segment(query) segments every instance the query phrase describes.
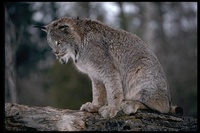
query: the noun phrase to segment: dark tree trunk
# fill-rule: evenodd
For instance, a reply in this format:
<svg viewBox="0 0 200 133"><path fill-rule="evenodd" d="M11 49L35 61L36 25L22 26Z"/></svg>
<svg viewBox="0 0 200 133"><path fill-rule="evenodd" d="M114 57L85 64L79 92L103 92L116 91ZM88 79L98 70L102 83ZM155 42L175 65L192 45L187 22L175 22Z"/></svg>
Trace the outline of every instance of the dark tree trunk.
<svg viewBox="0 0 200 133"><path fill-rule="evenodd" d="M15 33L15 27L10 18L8 14L6 8L5 11L5 45L5 98L6 102L17 102L17 98L16 83L16 78L15 61L16 51L17 45L17 41Z"/></svg>

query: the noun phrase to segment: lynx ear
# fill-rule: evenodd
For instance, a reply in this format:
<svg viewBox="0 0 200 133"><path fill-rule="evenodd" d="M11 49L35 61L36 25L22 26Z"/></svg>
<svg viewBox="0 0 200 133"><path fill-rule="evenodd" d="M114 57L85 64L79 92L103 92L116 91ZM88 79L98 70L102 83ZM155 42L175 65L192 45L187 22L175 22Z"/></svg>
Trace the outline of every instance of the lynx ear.
<svg viewBox="0 0 200 133"><path fill-rule="evenodd" d="M47 34L47 27L45 26L36 26L35 24L34 28L38 28L46 32Z"/></svg>

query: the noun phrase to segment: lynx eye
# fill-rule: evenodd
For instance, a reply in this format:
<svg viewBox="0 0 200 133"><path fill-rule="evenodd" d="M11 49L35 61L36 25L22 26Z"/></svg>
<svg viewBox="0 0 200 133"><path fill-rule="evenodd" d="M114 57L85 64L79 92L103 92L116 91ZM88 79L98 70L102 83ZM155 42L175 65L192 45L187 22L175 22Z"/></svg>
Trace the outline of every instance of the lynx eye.
<svg viewBox="0 0 200 133"><path fill-rule="evenodd" d="M66 25L62 25L57 28L61 30L64 31L68 28L69 28L69 26L65 24Z"/></svg>
<svg viewBox="0 0 200 133"><path fill-rule="evenodd" d="M61 42L60 44L60 41L55 41L55 44L58 46L60 46Z"/></svg>

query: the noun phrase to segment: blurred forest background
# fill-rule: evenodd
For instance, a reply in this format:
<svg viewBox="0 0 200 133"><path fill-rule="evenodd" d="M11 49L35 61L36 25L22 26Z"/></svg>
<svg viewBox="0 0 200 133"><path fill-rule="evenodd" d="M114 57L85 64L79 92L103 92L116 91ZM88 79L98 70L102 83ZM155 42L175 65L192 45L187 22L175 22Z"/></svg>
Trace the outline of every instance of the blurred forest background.
<svg viewBox="0 0 200 133"><path fill-rule="evenodd" d="M15 102L23 104L38 106L49 106L72 109L79 109L82 104L92 100L92 95L91 82L87 76L78 72L71 62L62 66L56 59L46 41L46 34L38 29L33 28L33 25L45 25L56 19L65 16L95 19L99 20L113 27L123 29L136 34L149 45L158 58L164 69L169 83L173 103L183 107L186 115L197 117L197 2L19 2L13 3L4 3L5 7L5 102Z"/></svg>

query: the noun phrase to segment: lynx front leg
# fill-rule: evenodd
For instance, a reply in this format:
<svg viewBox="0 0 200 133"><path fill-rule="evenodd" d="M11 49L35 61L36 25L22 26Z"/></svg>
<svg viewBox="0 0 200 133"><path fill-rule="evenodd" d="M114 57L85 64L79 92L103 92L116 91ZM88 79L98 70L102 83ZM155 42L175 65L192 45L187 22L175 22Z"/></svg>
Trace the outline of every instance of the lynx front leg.
<svg viewBox="0 0 200 133"><path fill-rule="evenodd" d="M115 117L118 112L120 108L120 105L123 99L123 92L121 83L119 77L115 76L114 76L111 78L106 80L105 83L106 90L107 94L107 99L108 105L105 105L98 110L100 111L98 111L101 116L105 118L111 118Z"/></svg>
<svg viewBox="0 0 200 133"><path fill-rule="evenodd" d="M92 85L93 99L92 103L90 102L88 102L82 105L80 109L80 110L84 110L90 112L98 112L98 109L106 103L106 92L104 84L100 81L95 79L92 79Z"/></svg>

